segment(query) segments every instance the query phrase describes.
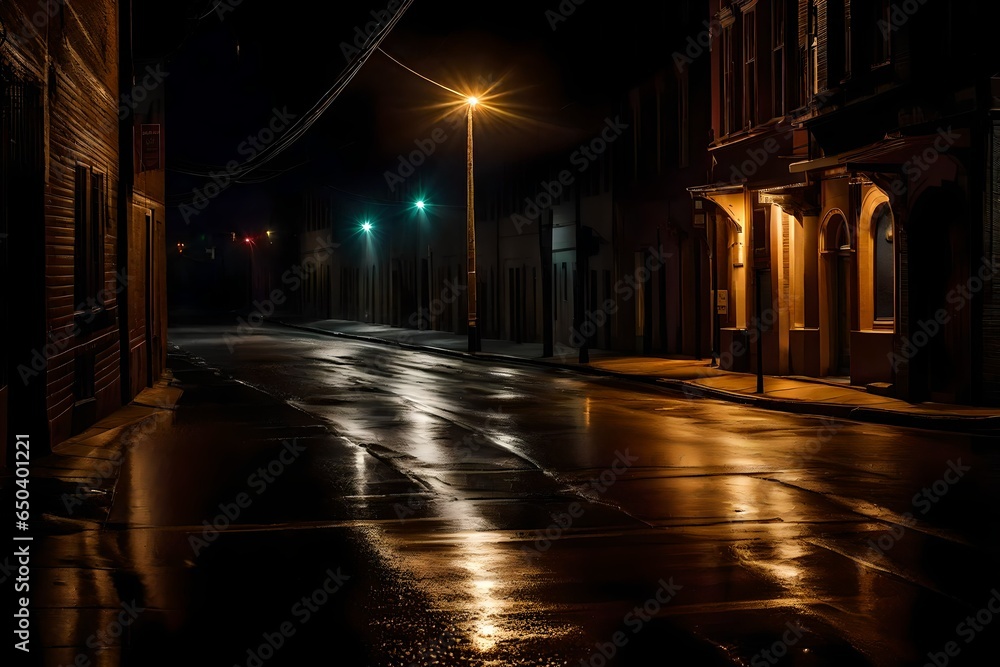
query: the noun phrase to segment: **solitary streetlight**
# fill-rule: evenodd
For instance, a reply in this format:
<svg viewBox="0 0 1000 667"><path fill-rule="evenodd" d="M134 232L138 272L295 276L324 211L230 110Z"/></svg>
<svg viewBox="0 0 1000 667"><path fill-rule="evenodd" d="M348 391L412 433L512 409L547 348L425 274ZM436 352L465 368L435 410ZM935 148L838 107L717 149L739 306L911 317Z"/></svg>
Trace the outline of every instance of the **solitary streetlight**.
<svg viewBox="0 0 1000 667"><path fill-rule="evenodd" d="M473 111L478 103L478 99L471 95L467 100L467 252L468 274L468 351L472 353L480 351L477 321L476 259L476 249L474 203L473 134Z"/></svg>
<svg viewBox="0 0 1000 667"><path fill-rule="evenodd" d="M490 101L498 96L490 93L497 84L492 85L480 95L472 96L442 84L409 67L379 48L380 52L396 64L422 79L455 95L460 101L444 105L450 108L454 103L460 108L461 104L466 105L467 125L467 251L468 273L468 352L479 352L479 345L477 309L475 227L474 210L473 155L473 109L481 104L488 110L494 109Z"/></svg>
<svg viewBox="0 0 1000 667"><path fill-rule="evenodd" d="M253 254L254 244L253 239L249 236L244 237L244 244L249 248L248 259L248 267L249 271L248 282L248 304L252 307L254 292L254 269Z"/></svg>

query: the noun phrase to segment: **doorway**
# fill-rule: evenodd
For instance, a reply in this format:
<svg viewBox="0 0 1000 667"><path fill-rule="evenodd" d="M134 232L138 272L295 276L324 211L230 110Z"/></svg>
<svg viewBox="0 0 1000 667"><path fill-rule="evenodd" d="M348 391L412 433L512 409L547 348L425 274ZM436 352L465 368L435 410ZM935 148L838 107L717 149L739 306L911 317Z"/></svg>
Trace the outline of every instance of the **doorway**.
<svg viewBox="0 0 1000 667"><path fill-rule="evenodd" d="M829 362L826 375L849 378L851 374L851 337L853 308L854 260L853 235L845 217L837 212L830 218L826 227L825 242L825 254L827 258L828 299L827 324L829 347Z"/></svg>

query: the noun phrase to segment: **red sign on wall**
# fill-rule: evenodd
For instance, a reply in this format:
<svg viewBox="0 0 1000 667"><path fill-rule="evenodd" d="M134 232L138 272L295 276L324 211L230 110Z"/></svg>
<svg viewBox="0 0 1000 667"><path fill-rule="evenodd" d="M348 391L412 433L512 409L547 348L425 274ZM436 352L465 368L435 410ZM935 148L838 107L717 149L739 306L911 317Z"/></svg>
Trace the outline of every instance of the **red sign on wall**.
<svg viewBox="0 0 1000 667"><path fill-rule="evenodd" d="M140 127L140 135L139 140L140 150L139 171L153 171L162 169L161 158L161 124L142 124Z"/></svg>

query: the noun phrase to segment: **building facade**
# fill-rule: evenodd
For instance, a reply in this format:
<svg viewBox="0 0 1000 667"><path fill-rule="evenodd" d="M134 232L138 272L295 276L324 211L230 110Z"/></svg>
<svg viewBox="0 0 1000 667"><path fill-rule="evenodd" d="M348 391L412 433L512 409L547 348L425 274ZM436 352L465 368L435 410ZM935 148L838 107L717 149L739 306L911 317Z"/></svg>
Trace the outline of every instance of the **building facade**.
<svg viewBox="0 0 1000 667"><path fill-rule="evenodd" d="M708 2L688 1L652 9L646 18L657 34L657 42L636 41L635 62L642 62L642 72L616 73L621 99L605 108L604 116L576 129L578 140L544 156L517 163L501 164L480 157L475 168L477 321L481 336L520 342L542 342L547 354L577 355L580 348L596 347L636 353L707 356L711 350L710 253L705 224L687 188L705 182L710 118L699 110L709 106L709 57L679 60L674 56L702 26ZM318 236L331 230L340 247L331 254L328 290L314 290L321 303L309 302L302 312L410 327L465 333L467 318L465 207L429 201L422 211L413 205L427 194L419 176L395 183L388 200L357 201L333 191L308 196L318 203L285 207L297 210L303 257L315 248ZM366 219L373 225L368 232L360 231ZM333 212L318 220L316 210Z"/></svg>
<svg viewBox="0 0 1000 667"><path fill-rule="evenodd" d="M763 367L767 373L837 377L912 401L996 404L995 323L995 298L991 280L996 260L995 76L999 61L986 32L995 11L991 3L935 1L901 3L842 0L716 0L710 18L716 47L712 52L713 178L691 192L708 206L714 222L720 284L728 287L728 313L721 316L720 340L725 366L746 370L757 368L754 340L759 320L763 341Z"/></svg>
<svg viewBox="0 0 1000 667"><path fill-rule="evenodd" d="M0 409L7 443L17 434L30 434L34 452L42 452L122 405L161 373L165 362L165 317L162 268L163 152L140 168L133 159L142 127L157 126L162 132L162 104L126 105L121 92L135 83L135 70L127 49L119 49L120 27L132 25L128 7L110 0L44 3L13 0L0 6L0 103L3 107L0 152L0 219L2 223L5 344Z"/></svg>
<svg viewBox="0 0 1000 667"><path fill-rule="evenodd" d="M994 404L1000 402L999 294L992 288L997 259L998 172L997 161L998 53L990 47L994 2L936 0L716 0L678 3L646 18L663 28L658 53L644 56L646 72L622 75L621 100L573 146L530 162L477 168L476 202L478 319L483 337L544 343L546 353L567 354L589 346L632 353L716 357L725 370L826 378L913 401ZM404 221L421 192L412 179L396 190L398 221L372 235L342 234L344 246L330 268L329 316L411 326L410 313L420 327L463 332L466 312L464 298L437 304L438 314L421 317L448 284L462 286L465 275L464 210L439 211L435 223Z"/></svg>

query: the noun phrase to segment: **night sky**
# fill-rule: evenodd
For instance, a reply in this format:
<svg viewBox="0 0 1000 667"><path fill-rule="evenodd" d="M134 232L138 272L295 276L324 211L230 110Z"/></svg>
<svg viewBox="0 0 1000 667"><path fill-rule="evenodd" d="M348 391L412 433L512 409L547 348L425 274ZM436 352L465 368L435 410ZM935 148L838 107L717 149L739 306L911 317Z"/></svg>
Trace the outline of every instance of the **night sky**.
<svg viewBox="0 0 1000 667"><path fill-rule="evenodd" d="M416 0L382 44L383 49L409 67L445 85L462 90L496 81L497 103L513 116L479 118L476 133L477 172L565 149L589 135L617 105L623 92L671 57L658 40L670 8L660 8L652 18L642 3L589 0L578 6L566 0L573 13L556 23L559 1L476 5L451 0ZM265 126L278 108L300 117L326 92L348 64L341 44L355 42L355 28L373 20L371 13L386 10L389 0L325 4L319 13L272 0L245 0L237 6L203 0L173 3L137 3L136 58L167 58L167 156L168 222L183 225L177 210L205 180L182 172L220 170L228 160L242 160L238 148L248 135ZM396 158L441 126L450 138L437 148L435 168L426 174L443 199L462 200L462 183L465 149L464 128L442 120L439 105L450 100L450 94L408 72L376 52L322 117L294 146L219 196L196 222L209 228L232 226L232 219L264 215L274 194L322 183L375 199L390 196L383 172L396 166Z"/></svg>

